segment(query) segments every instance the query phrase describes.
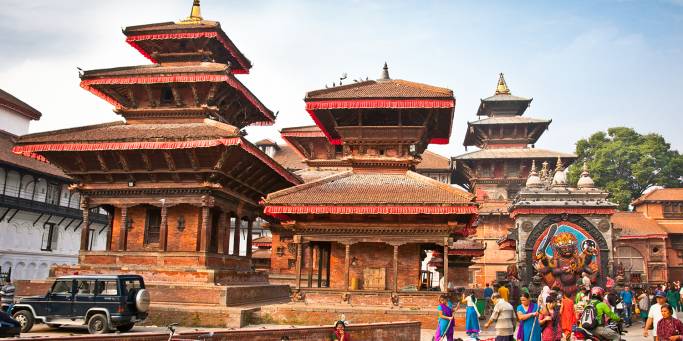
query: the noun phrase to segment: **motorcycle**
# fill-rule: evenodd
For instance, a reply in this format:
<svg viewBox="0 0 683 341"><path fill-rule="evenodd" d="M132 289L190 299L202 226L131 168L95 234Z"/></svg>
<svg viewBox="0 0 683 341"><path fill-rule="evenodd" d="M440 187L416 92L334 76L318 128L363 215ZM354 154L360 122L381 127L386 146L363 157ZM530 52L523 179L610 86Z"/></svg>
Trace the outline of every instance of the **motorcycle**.
<svg viewBox="0 0 683 341"><path fill-rule="evenodd" d="M589 330L583 328L577 325L574 330L574 335L576 340L595 341L606 341L606 339L600 337L594 334ZM610 320L606 327L613 330L619 334L620 336L625 334L626 332L623 328L623 321L616 322Z"/></svg>

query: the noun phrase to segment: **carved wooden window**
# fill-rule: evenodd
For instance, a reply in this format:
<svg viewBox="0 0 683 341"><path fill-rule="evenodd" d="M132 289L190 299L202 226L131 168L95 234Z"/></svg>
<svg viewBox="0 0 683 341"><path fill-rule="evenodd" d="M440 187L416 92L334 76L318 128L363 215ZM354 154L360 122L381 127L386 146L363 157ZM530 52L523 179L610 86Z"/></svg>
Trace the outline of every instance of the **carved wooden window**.
<svg viewBox="0 0 683 341"><path fill-rule="evenodd" d="M161 95L160 104L164 105L168 105L173 104L174 99L173 92L170 87L162 87L161 90Z"/></svg>
<svg viewBox="0 0 683 341"><path fill-rule="evenodd" d="M145 228L144 244L157 243L159 242L160 231L161 215L161 209L154 207L149 209L148 207L147 212Z"/></svg>
<svg viewBox="0 0 683 341"><path fill-rule="evenodd" d="M43 233L41 247L41 251L52 251L57 249L57 245L59 234L59 228L55 227L55 223L45 223Z"/></svg>
<svg viewBox="0 0 683 341"><path fill-rule="evenodd" d="M57 184L53 183L48 183L47 186L45 201L47 204L58 205L59 205L61 186Z"/></svg>
<svg viewBox="0 0 683 341"><path fill-rule="evenodd" d="M510 177L518 177L520 173L520 165L519 161L513 160L512 161L508 161L504 163L505 171L505 176Z"/></svg>
<svg viewBox="0 0 683 341"><path fill-rule="evenodd" d="M492 177L492 169L491 164L487 162L488 163L484 163L480 164L478 172L479 177L482 178L488 178Z"/></svg>
<svg viewBox="0 0 683 341"><path fill-rule="evenodd" d="M683 203L681 202L665 202L667 203L663 203L663 213L665 218L683 218Z"/></svg>

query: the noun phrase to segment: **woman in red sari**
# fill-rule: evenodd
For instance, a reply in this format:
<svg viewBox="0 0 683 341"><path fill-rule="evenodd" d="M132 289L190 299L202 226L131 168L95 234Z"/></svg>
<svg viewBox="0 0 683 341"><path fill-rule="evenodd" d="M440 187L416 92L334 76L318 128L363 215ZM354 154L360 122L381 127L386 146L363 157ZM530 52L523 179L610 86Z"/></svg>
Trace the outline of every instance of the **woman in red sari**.
<svg viewBox="0 0 683 341"><path fill-rule="evenodd" d="M673 317L672 316L673 309L671 305L667 304L663 304L661 308L662 318L657 325L657 339L663 341L670 341L683 340L683 323L679 320Z"/></svg>
<svg viewBox="0 0 683 341"><path fill-rule="evenodd" d="M349 335L345 330L345 322L340 320L335 323L335 328L333 338L334 341L351 341L350 333Z"/></svg>

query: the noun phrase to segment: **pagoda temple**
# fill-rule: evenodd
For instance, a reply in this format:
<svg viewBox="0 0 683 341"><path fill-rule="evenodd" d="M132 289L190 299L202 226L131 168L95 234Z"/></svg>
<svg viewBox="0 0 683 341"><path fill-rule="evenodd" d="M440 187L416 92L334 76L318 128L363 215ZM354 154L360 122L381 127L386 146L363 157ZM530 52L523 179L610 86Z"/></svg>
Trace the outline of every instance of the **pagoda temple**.
<svg viewBox="0 0 683 341"><path fill-rule="evenodd" d="M508 280L508 266L515 264L514 245L502 244L500 250L496 244L499 239L507 235L514 222L510 217L508 211L511 202L525 184L533 160L540 165L544 162L551 165L559 158L567 166L576 160L576 155L543 149L535 148L535 144L550 124L552 120L534 118L523 116L533 99L513 95L501 72L493 96L482 99L476 114L479 120L469 122L463 143L465 147L477 146L479 150L453 157L453 183L468 189L475 195L480 207L476 239L487 244L487 249L483 257L475 259L475 264L470 269L471 285L482 286L493 281Z"/></svg>
<svg viewBox="0 0 683 341"><path fill-rule="evenodd" d="M325 171L325 167L346 167L301 185L270 193L264 200L264 212L282 222L273 228L273 250L282 235L291 238L294 254L296 298L311 304L329 303L425 307L433 304L439 292L432 291L432 283L424 275L421 265L428 251L448 254L450 246L463 237L474 233L477 208L471 194L412 171L429 143L448 143L455 102L452 90L403 80L391 79L386 64L380 79L359 82L308 92L305 98L306 108L320 130L310 128L283 130L283 134L307 159L307 164L320 166L319 171ZM441 274L450 280L460 276L448 263L448 257L443 257L440 267ZM331 147L317 151L312 139L321 139L321 131ZM274 252L285 255L287 250L283 248ZM274 255L273 265L278 264Z"/></svg>
<svg viewBox="0 0 683 341"><path fill-rule="evenodd" d="M252 124L272 124L276 116L234 76L248 73L252 64L227 36L218 22L202 19L198 0L194 0L190 17L179 22L168 22L128 27L123 30L127 42L150 60L154 64L85 71L81 75L81 87L112 104L123 121L25 135L19 138L13 151L19 154L43 156L78 182L75 186L82 195L83 220L89 223L89 208L101 207L109 211L114 220L105 251L88 251L87 228L83 228L79 265L54 267L52 271L54 276L74 273L134 273L142 275L151 286L153 302L196 303L224 306L273 298L288 298L287 286L268 286L266 273L254 271L251 259L251 229L262 212L259 200L268 194L302 182L245 138L241 129ZM241 234L247 235L246 246L240 246Z"/></svg>

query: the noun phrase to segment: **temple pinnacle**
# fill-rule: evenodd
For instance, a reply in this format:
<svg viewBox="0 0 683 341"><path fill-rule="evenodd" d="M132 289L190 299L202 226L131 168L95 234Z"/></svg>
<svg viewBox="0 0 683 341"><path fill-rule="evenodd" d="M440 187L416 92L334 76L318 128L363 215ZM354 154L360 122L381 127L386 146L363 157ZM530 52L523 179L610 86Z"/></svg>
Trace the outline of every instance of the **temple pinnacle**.
<svg viewBox="0 0 683 341"><path fill-rule="evenodd" d="M508 87L504 78L504 74L500 72L498 83L496 88L495 95L506 94L506 95L510 95L511 93L509 88Z"/></svg>
<svg viewBox="0 0 683 341"><path fill-rule="evenodd" d="M581 175L577 183L577 188L582 189L591 189L595 187L594 181L592 179L589 172L587 162L584 161Z"/></svg>
<svg viewBox="0 0 683 341"><path fill-rule="evenodd" d="M556 167L555 171L560 171L564 170L564 167L560 157L558 155L557 164L556 162Z"/></svg>
<svg viewBox="0 0 683 341"><path fill-rule="evenodd" d="M191 11L190 16L180 22L180 24L193 24L200 23L203 19L201 15L200 6L200 1L198 0L194 0L193 3Z"/></svg>
<svg viewBox="0 0 683 341"><path fill-rule="evenodd" d="M387 63L385 61L381 75L380 80L390 80L389 74L388 67Z"/></svg>

